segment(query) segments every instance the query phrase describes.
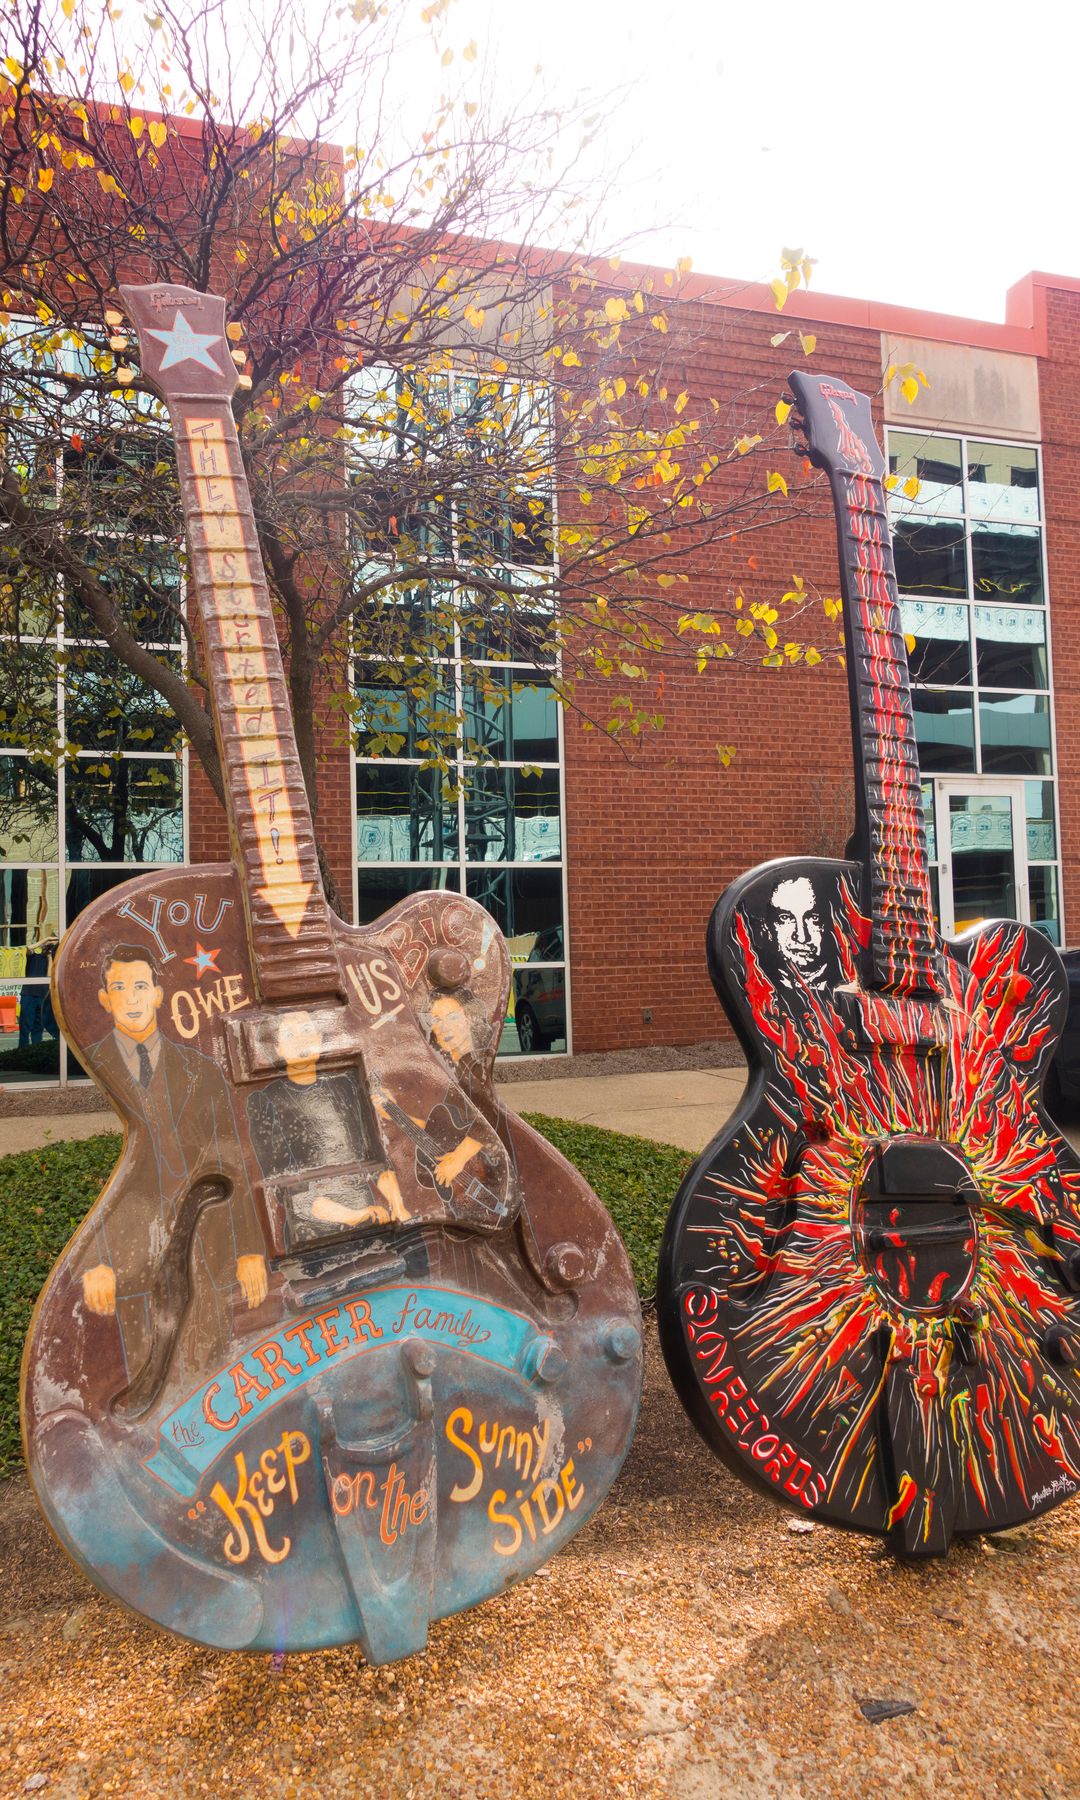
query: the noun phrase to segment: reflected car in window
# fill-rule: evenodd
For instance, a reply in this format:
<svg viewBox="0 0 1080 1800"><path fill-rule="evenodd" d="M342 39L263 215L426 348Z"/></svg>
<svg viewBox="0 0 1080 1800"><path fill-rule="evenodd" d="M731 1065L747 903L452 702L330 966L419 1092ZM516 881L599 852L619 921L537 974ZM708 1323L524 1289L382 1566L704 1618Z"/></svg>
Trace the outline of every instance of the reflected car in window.
<svg viewBox="0 0 1080 1800"><path fill-rule="evenodd" d="M556 1042L566 1038L566 990L565 967L542 967L533 965L550 964L564 958L562 927L556 927L538 933L525 966L514 970L514 1014L520 1052L526 1055L549 1051Z"/></svg>

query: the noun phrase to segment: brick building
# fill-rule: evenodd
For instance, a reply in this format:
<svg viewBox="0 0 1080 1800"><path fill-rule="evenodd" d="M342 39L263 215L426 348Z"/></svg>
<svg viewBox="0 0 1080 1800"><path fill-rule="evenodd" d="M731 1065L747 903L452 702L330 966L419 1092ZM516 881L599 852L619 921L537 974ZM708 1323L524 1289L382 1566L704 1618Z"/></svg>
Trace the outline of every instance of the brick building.
<svg viewBox="0 0 1080 1800"><path fill-rule="evenodd" d="M727 1034L704 967L703 931L714 901L730 880L766 857L802 853L841 855L852 812L846 678L833 660L812 668L720 667L699 678L687 664L665 670L665 729L628 760L616 745L557 709L535 668L500 725L501 808L516 825L496 856L460 798L420 855L408 828L420 760L403 755L388 771L327 733L321 765L320 829L337 881L363 920L422 885L458 886L484 901L510 937L517 967L502 1051L512 1055L701 1043ZM890 389L874 405L895 471L920 478L918 498L894 494L898 570L905 606L936 892L946 931L996 912L1027 918L1064 944L1080 899L1080 791L1069 772L1080 747L1080 701L1074 676L1080 620L1076 487L1080 464L1080 282L1033 274L1011 291L1003 326L812 294L794 295L782 320L814 332L813 365L880 397L887 366L914 362L929 378L912 407ZM769 292L688 280L670 307L672 350L691 395L779 385L799 338L776 348L777 315ZM774 591L796 570L825 593L836 592L835 527L820 482L779 523L755 537L747 590ZM3 1081L76 1079L81 1072L37 1024L38 1056L19 1058L19 1023L41 1006L40 971L12 953L0 968L0 1050L7 1050ZM71 865L60 829L51 855L7 846L7 876L38 879L61 930L91 894L125 876L121 865L90 877ZM176 766L178 819L168 860L213 861L227 854L224 821L198 765ZM718 602L735 569L700 559L679 599L688 610ZM732 767L720 766L717 741L737 746Z"/></svg>

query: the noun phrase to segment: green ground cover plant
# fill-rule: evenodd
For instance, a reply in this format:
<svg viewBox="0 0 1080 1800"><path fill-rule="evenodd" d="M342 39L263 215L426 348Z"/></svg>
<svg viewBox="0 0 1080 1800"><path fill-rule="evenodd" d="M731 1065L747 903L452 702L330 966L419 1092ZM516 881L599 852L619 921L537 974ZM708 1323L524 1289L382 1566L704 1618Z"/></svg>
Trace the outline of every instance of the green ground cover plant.
<svg viewBox="0 0 1080 1800"><path fill-rule="evenodd" d="M79 1141L66 1141L0 1159L0 1478L14 1474L22 1465L18 1412L19 1376L22 1348L36 1296L72 1233L98 1195L120 1152L120 1134L110 1133ZM591 1126L534 1114L526 1116L581 1172L609 1210L625 1242L642 1298L652 1296L660 1235L672 1199L693 1157L677 1148Z"/></svg>

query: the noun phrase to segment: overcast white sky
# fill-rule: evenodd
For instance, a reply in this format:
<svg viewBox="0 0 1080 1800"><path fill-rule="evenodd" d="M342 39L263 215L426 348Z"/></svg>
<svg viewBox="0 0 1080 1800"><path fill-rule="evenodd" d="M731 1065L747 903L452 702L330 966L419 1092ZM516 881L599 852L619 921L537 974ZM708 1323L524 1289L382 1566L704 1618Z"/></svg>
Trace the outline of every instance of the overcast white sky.
<svg viewBox="0 0 1080 1800"><path fill-rule="evenodd" d="M688 253L697 272L752 280L774 274L781 246L802 245L819 260L814 284L823 290L990 319L1003 319L1006 289L1032 268L1080 275L1078 14L1059 0L937 0L923 8L813 0L486 0L456 0L443 34L447 44L478 40L487 79L505 90L534 79L537 62L553 97L623 88L622 104L604 121L603 150L610 164L625 163L610 212L609 233L642 259L667 264Z"/></svg>

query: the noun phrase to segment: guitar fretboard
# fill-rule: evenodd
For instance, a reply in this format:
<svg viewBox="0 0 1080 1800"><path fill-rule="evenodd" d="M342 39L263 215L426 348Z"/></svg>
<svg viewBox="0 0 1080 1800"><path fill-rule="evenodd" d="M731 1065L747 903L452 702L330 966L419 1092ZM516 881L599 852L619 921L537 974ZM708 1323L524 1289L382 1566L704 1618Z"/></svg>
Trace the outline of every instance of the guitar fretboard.
<svg viewBox="0 0 1080 1800"><path fill-rule="evenodd" d="M311 817L294 738L285 678L233 419L227 402L176 400L172 407L193 581L202 621L225 779L234 854L243 877L256 986L262 1000L327 999L341 992L341 973L320 876Z"/></svg>
<svg viewBox="0 0 1080 1800"><path fill-rule="evenodd" d="M901 995L940 994L919 765L890 534L881 481L871 474L838 472L833 482L839 525L852 710L856 736L856 778L861 787L860 813L865 822L866 905L871 922L867 985Z"/></svg>

